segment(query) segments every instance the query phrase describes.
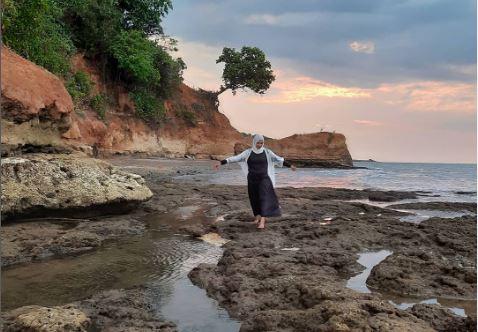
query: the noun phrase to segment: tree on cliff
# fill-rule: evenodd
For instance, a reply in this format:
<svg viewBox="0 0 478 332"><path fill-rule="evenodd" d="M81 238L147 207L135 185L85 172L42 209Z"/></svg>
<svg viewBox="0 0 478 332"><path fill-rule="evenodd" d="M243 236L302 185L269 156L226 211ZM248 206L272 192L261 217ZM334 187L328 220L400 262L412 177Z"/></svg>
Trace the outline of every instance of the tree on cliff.
<svg viewBox="0 0 478 332"><path fill-rule="evenodd" d="M240 53L233 48L224 47L222 54L216 61L216 63L225 62L224 72L222 76L224 83L216 93L218 95L231 88L233 94L235 95L238 89L243 89L248 88L257 93L262 94L269 88L271 83L275 80L270 62L267 60L263 51L256 47L242 47Z"/></svg>

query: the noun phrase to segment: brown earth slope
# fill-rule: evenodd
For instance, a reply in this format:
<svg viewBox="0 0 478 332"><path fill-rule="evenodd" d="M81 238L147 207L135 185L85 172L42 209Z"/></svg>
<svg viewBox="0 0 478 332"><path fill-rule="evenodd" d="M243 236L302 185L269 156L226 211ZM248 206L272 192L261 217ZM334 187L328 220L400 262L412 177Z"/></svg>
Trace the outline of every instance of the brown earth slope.
<svg viewBox="0 0 478 332"><path fill-rule="evenodd" d="M70 115L74 108L72 100L60 79L46 70L33 64L5 47L2 47L1 62L2 77L1 82L1 104L2 108L1 117L1 139L3 151L27 144L40 145L61 145L60 134L69 129L71 120Z"/></svg>

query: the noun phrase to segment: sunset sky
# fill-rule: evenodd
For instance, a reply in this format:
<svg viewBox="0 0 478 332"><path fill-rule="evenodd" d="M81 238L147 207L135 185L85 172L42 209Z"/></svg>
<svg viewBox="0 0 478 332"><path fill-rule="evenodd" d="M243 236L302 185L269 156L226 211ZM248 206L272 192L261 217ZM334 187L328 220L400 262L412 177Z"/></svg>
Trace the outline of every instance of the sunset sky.
<svg viewBox="0 0 478 332"><path fill-rule="evenodd" d="M349 149L354 159L374 159L380 161L476 163L476 0L470 0L252 0L175 0L173 9L163 21L165 33L179 40L179 55L184 59L188 67L184 75L185 83L193 87L218 91L221 82L222 66L215 63L223 47L255 46L262 49L270 61L277 79L263 96L249 91L239 91L235 97L229 90L220 96L220 111L228 117L234 127L243 132L260 133L273 138L281 138L297 133L317 132L321 130L341 132L346 136Z"/></svg>

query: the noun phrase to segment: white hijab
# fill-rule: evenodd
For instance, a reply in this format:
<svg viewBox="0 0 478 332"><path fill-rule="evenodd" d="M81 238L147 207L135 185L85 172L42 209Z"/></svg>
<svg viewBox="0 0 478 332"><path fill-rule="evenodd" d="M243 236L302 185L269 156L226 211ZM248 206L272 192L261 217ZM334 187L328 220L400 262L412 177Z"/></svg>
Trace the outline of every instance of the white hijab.
<svg viewBox="0 0 478 332"><path fill-rule="evenodd" d="M264 150L264 143L261 148L259 149L256 148L256 144L258 141L262 141L264 142L264 138L263 136L259 134L255 134L253 138L252 146L252 150L254 153L259 154L263 152Z"/></svg>

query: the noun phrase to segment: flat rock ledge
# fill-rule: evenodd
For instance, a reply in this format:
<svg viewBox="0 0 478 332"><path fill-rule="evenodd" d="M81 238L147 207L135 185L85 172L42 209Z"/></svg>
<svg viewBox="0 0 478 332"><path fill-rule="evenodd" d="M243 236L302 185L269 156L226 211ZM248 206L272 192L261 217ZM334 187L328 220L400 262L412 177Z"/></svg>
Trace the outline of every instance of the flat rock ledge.
<svg viewBox="0 0 478 332"><path fill-rule="evenodd" d="M32 154L27 156L19 157L2 158L1 163L2 191L1 199L2 203L1 212L4 219L15 219L31 217L59 216L78 217L87 217L105 214L126 212L152 197L152 193L141 176L124 172L104 161L74 155L52 154Z"/></svg>

